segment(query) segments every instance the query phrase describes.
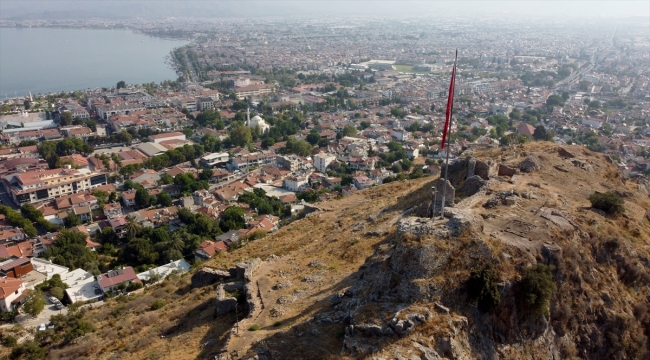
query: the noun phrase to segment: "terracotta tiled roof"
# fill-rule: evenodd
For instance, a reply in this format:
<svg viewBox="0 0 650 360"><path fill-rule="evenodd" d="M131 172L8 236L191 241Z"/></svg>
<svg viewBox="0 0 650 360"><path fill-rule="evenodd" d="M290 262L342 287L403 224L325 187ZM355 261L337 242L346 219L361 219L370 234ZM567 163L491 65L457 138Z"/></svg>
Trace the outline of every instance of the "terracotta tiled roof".
<svg viewBox="0 0 650 360"><path fill-rule="evenodd" d="M107 273L100 275L102 277L98 280L103 289L106 288L123 283L129 281L137 280L138 279L133 268L131 267L126 267L126 268L110 271Z"/></svg>
<svg viewBox="0 0 650 360"><path fill-rule="evenodd" d="M0 299L4 299L16 291L20 289L21 285L23 284L23 280L7 278L2 278L4 279L0 279Z"/></svg>

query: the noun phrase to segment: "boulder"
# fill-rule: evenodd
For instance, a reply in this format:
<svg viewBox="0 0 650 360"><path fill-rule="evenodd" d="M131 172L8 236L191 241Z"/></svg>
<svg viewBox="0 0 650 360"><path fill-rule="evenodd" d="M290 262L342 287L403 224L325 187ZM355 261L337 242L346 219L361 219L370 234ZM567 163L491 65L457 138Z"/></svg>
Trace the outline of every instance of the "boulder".
<svg viewBox="0 0 650 360"><path fill-rule="evenodd" d="M559 148L558 153L559 156L565 158L574 158L575 156L574 154L570 152L563 148Z"/></svg>
<svg viewBox="0 0 650 360"><path fill-rule="evenodd" d="M493 198L488 199L484 205L483 206L484 208L491 209L496 207L502 203L501 199L497 197L493 197Z"/></svg>
<svg viewBox="0 0 650 360"><path fill-rule="evenodd" d="M412 321L408 320L400 320L396 322L396 323L393 327L394 331L399 335L407 335L414 331L415 325Z"/></svg>
<svg viewBox="0 0 650 360"><path fill-rule="evenodd" d="M567 173L569 172L569 170L565 165L561 164L556 164L558 165L554 165L554 168L559 171Z"/></svg>
<svg viewBox="0 0 650 360"><path fill-rule="evenodd" d="M484 162L486 161L477 160L475 166L474 175L478 176L485 180L488 180L493 177L496 170L496 166L494 162L490 161Z"/></svg>
<svg viewBox="0 0 650 360"><path fill-rule="evenodd" d="M515 205L519 199L519 198L520 197L512 195L514 196L509 196L505 197L503 201L504 205L510 206Z"/></svg>
<svg viewBox="0 0 650 360"><path fill-rule="evenodd" d="M592 172L593 171L593 167L588 163L585 161L578 159L574 159L570 161L573 165L584 170L588 172Z"/></svg>
<svg viewBox="0 0 650 360"><path fill-rule="evenodd" d="M422 345L416 342L412 342L412 343L414 347L415 348L421 352L421 359L424 360L442 360L442 359L438 353L434 350L428 347Z"/></svg>
<svg viewBox="0 0 650 360"><path fill-rule="evenodd" d="M522 172L529 173L541 170L541 166L537 160L533 157L529 156L523 161L519 164L519 168Z"/></svg>
<svg viewBox="0 0 650 360"><path fill-rule="evenodd" d="M471 196L481 191L481 190L487 183L487 181L477 175L475 175L466 180L463 186L462 191L465 196Z"/></svg>
<svg viewBox="0 0 650 360"><path fill-rule="evenodd" d="M498 171L498 176L506 176L510 177L518 173L518 169L504 164L499 164Z"/></svg>
<svg viewBox="0 0 650 360"><path fill-rule="evenodd" d="M437 310L444 314L449 314L450 310L449 308L444 306L438 302L435 302L434 305L436 310Z"/></svg>

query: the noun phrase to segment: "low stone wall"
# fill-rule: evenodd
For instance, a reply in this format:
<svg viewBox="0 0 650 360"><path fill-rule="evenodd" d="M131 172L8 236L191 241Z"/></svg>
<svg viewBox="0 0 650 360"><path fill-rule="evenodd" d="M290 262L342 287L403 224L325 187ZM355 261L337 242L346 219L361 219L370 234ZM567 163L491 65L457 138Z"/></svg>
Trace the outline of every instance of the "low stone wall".
<svg viewBox="0 0 650 360"><path fill-rule="evenodd" d="M229 296L226 292L226 284L221 284L217 286L216 307L215 312L216 316L220 316L235 311L237 306L237 298ZM228 288L232 290L236 290L236 288L230 287ZM242 290L244 286L240 282Z"/></svg>
<svg viewBox="0 0 650 360"><path fill-rule="evenodd" d="M205 267L196 272L191 279L191 286L194 288L201 287L213 284L217 282L229 279L231 276L230 272L216 269Z"/></svg>
<svg viewBox="0 0 650 360"><path fill-rule="evenodd" d="M261 264L261 259L256 258L249 261L237 263L235 268L235 278L240 279L244 279L250 282L252 279L253 274Z"/></svg>

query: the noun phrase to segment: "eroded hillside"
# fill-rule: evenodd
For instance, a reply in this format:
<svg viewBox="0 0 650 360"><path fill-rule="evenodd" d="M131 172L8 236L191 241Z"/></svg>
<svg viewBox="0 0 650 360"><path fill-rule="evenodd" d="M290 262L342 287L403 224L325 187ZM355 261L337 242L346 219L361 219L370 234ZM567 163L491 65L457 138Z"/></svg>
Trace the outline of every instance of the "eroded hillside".
<svg viewBox="0 0 650 360"><path fill-rule="evenodd" d="M623 179L616 168L604 156L576 147L561 148L549 143L535 143L516 148L475 150L449 169L456 192L456 206L447 210L445 220L424 218L431 201L432 178L383 185L340 199L319 204L322 209L260 240L216 258L203 266L226 271L240 261L258 258L263 261L248 277L247 294L235 289L227 294L239 299L238 313L215 314L216 282L192 286L190 279L195 273L171 279L132 298L111 300L106 306L83 314L96 325L96 331L65 346L51 345L51 359L209 359L219 358L303 359L345 358L476 359L602 358L639 359L646 357L650 329L648 259L649 230L645 213L650 204L645 183ZM525 306L530 268L537 263L548 266L554 289L546 306L536 313ZM588 197L595 192L615 192L625 200L625 215L614 216L592 209ZM479 269L494 275L489 299L499 298L485 306L486 292L478 300L468 295L476 287L468 281ZM246 296L256 303L254 313L248 313ZM243 319L238 329L231 334L232 324ZM154 311L156 299L165 304Z"/></svg>

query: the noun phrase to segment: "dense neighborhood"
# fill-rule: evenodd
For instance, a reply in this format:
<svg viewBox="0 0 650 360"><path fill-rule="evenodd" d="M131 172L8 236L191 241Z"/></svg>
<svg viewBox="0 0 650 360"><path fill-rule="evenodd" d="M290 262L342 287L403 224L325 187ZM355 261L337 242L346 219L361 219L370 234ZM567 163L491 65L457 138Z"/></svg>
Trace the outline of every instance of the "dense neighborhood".
<svg viewBox="0 0 650 360"><path fill-rule="evenodd" d="M338 36L305 39L292 35L279 40L274 51L267 46L269 40L245 25L236 35L230 28L222 38L199 35L192 44L176 49L171 54L179 75L178 80L138 85L118 81L116 86L65 93L40 94L5 100L0 109L0 188L0 309L10 321L21 311L36 315L45 296L55 306L93 302L137 290L166 276L187 271L194 265L261 238L313 210L313 203L343 196L386 183L440 174L442 161L448 155L453 161L465 148L518 144L530 141L550 141L559 144L580 144L607 155L628 176L646 177L650 171L650 83L648 45L635 37L632 29L587 40L571 35L549 49L521 39L501 49L485 49L478 45L460 51L449 155L440 146L453 53L450 37L441 37L440 51L401 50L401 40L393 37L364 42ZM431 44L427 37L409 33L406 39ZM341 29L354 39L364 30ZM311 28L314 35L330 31L320 25ZM354 47L357 53L340 54L342 48ZM385 48L379 52L374 45L380 41Z"/></svg>

